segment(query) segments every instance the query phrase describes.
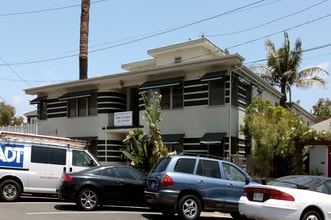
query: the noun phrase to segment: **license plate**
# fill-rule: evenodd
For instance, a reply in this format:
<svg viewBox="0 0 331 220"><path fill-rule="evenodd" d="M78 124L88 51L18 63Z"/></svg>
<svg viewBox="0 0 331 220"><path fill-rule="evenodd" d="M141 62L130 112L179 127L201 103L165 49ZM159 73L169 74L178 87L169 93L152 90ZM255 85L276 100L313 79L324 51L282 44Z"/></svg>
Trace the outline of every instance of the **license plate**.
<svg viewBox="0 0 331 220"><path fill-rule="evenodd" d="M152 189L156 188L155 187L155 182L151 182L150 187Z"/></svg>
<svg viewBox="0 0 331 220"><path fill-rule="evenodd" d="M255 192L253 195L253 200L256 201L263 201L263 193L261 193Z"/></svg>

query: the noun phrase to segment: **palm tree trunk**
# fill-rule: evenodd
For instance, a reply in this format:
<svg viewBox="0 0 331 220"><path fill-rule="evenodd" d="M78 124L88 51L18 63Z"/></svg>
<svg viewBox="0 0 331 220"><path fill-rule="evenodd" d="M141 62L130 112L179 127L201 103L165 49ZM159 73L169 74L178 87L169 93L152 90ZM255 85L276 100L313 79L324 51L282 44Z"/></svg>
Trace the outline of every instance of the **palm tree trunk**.
<svg viewBox="0 0 331 220"><path fill-rule="evenodd" d="M88 66L88 44L89 24L89 18L90 0L82 0L81 7L81 14L80 35L80 44L79 65L79 79L85 79L87 78Z"/></svg>
<svg viewBox="0 0 331 220"><path fill-rule="evenodd" d="M286 80L283 80L282 78L281 85L281 89L282 97L280 99L280 106L281 106L285 108L287 108L286 105L287 98L286 95Z"/></svg>

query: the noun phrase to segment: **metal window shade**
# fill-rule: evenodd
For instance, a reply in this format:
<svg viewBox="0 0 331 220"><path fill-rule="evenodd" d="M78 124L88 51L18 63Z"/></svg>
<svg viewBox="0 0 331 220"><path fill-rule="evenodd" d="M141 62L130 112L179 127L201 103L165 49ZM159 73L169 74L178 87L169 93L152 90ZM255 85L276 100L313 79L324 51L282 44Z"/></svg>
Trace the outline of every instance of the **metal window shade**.
<svg viewBox="0 0 331 220"><path fill-rule="evenodd" d="M219 71L215 72L211 72L207 73L199 79L202 81L209 81L222 79L225 74L228 71Z"/></svg>
<svg viewBox="0 0 331 220"><path fill-rule="evenodd" d="M225 132L220 132L218 133L205 133L200 142L202 144L220 144L225 136L226 136L227 133Z"/></svg>
<svg viewBox="0 0 331 220"><path fill-rule="evenodd" d="M142 84L139 89L141 90L145 90L159 88L166 87L179 86L182 82L184 77L174 77L176 78L163 79L161 80L147 81Z"/></svg>
<svg viewBox="0 0 331 220"><path fill-rule="evenodd" d="M67 93L63 95L58 98L60 100L67 100L81 98L87 97L91 96L91 95L94 90L89 90L87 91L83 91L77 92Z"/></svg>
<svg viewBox="0 0 331 220"><path fill-rule="evenodd" d="M168 145L173 145L178 144L182 141L181 140L185 134L163 134L162 136L161 134L162 138L163 144Z"/></svg>
<svg viewBox="0 0 331 220"><path fill-rule="evenodd" d="M39 102L46 99L48 97L44 96L40 96L42 97L38 97L30 101L30 104L39 104Z"/></svg>

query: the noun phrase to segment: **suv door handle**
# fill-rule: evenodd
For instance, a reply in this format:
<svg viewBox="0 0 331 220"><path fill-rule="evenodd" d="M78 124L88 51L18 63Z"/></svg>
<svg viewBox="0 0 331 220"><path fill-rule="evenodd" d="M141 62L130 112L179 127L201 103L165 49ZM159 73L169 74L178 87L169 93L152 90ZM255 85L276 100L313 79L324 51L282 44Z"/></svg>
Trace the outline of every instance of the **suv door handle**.
<svg viewBox="0 0 331 220"><path fill-rule="evenodd" d="M200 184L204 184L204 180L198 180L199 185Z"/></svg>
<svg viewBox="0 0 331 220"><path fill-rule="evenodd" d="M231 183L227 185L229 189L230 188L233 188L233 183L232 185Z"/></svg>

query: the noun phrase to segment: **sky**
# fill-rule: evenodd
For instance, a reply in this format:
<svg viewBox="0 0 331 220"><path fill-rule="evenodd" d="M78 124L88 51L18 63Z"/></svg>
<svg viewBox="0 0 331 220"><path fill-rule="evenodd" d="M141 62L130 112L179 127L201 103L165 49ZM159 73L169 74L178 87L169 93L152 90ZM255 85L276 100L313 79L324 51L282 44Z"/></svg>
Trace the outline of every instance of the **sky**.
<svg viewBox="0 0 331 220"><path fill-rule="evenodd" d="M322 76L327 83L327 89L316 87L304 90L292 88L292 100L297 102L308 111L312 112L312 106L316 104L320 98L331 98L331 2L327 0L203 0L169 0L165 1L139 0L91 0L89 30L88 78L125 72L120 65L152 58L147 54L147 50L205 37L222 49L226 49L231 53L237 53L245 58L244 64L248 67L261 64L266 64L267 52L265 48L265 42L270 39L278 49L282 46L284 38L284 31L288 33L292 49L297 39L302 40L303 58L299 70L318 66L328 71L330 75ZM79 79L79 53L81 0L31 0L27 1L17 0L1 0L0 15L0 100L16 108L16 116L22 116L26 113L36 109L36 105L30 105L29 101L37 97L25 94L25 89L70 81Z"/></svg>

